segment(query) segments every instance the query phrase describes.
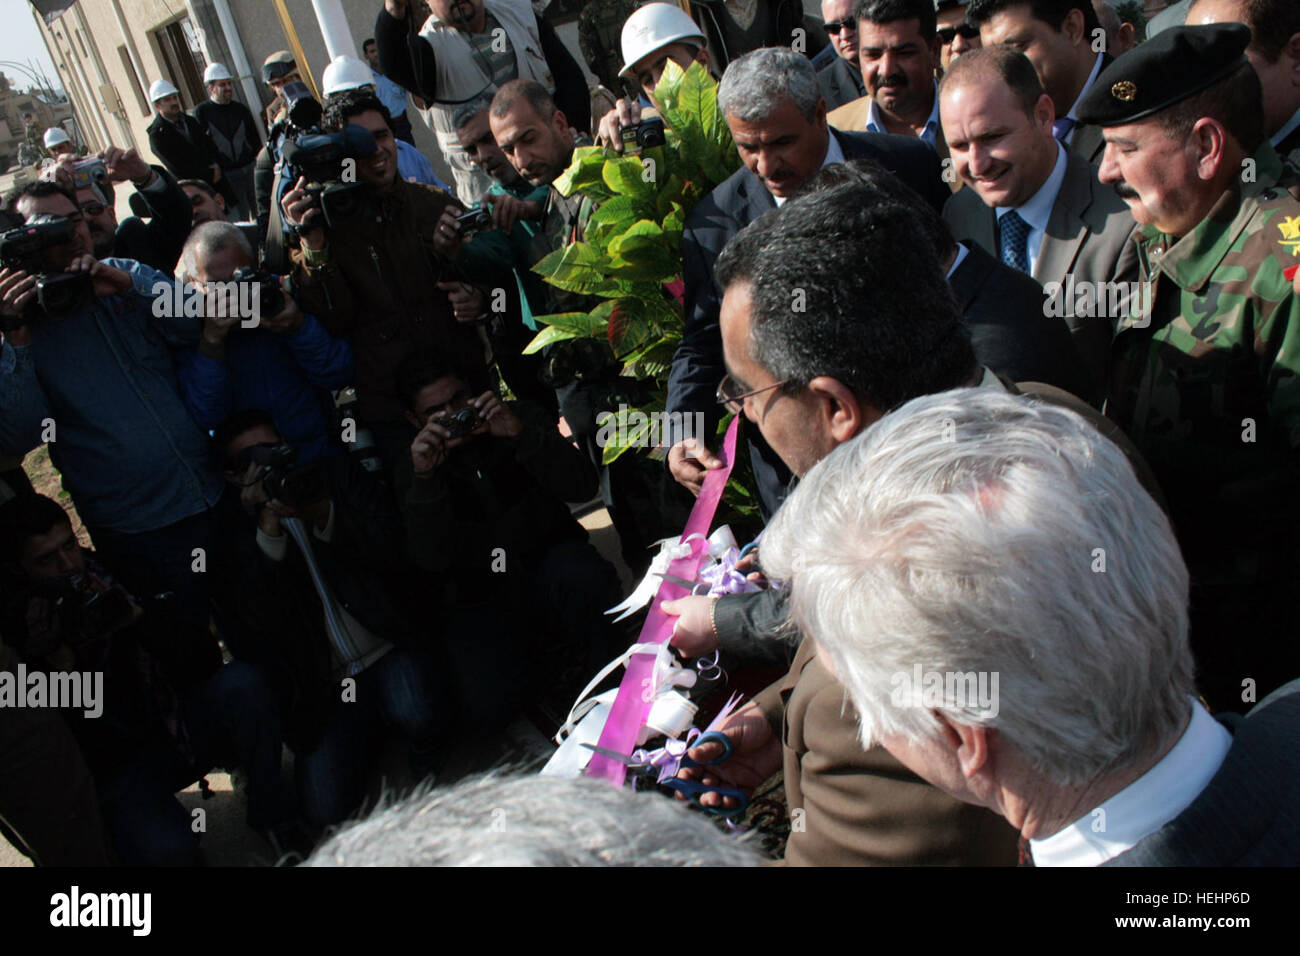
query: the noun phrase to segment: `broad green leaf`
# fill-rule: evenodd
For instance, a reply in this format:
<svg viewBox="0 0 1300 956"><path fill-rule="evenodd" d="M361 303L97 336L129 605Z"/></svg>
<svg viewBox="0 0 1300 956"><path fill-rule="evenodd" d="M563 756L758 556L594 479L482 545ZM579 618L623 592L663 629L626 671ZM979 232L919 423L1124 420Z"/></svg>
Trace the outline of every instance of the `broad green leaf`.
<svg viewBox="0 0 1300 956"><path fill-rule="evenodd" d="M644 173L645 169L640 158L631 155L606 159L603 170L603 181L618 196L630 197L646 202L652 202L656 193L656 188L653 182L647 182Z"/></svg>
<svg viewBox="0 0 1300 956"><path fill-rule="evenodd" d="M533 354L545 347L556 342L585 336L580 332L556 326L548 326L539 331L523 350L522 354L527 355Z"/></svg>
<svg viewBox="0 0 1300 956"><path fill-rule="evenodd" d="M602 184L602 177L605 160L605 150L601 147L576 147L570 166L554 181L555 189L567 198L576 190L598 184Z"/></svg>
<svg viewBox="0 0 1300 956"><path fill-rule="evenodd" d="M551 284L563 290L585 294L599 294L608 284L606 272L609 267L609 261L585 243L574 243L550 253L533 265L532 271L542 276Z"/></svg>

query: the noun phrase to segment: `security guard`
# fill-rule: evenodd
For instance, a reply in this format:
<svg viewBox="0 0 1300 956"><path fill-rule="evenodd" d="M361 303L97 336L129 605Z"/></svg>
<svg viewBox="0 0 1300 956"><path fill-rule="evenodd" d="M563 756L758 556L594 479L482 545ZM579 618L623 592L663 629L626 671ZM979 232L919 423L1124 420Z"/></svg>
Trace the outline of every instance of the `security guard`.
<svg viewBox="0 0 1300 956"><path fill-rule="evenodd" d="M1240 23L1168 29L1107 67L1079 106L1079 119L1105 128L1106 149L1099 175L1127 201L1141 227L1136 235L1143 280L1129 317L1119 323L1112 349L1106 413L1135 441L1159 477L1191 576L1191 634L1202 692L1214 708L1244 711L1276 686L1300 674L1300 630L1294 593L1300 568L1300 301L1285 273L1300 260L1300 184L1293 169L1283 166L1264 135L1260 84L1243 53L1251 34ZM1124 574L1122 541L1106 572Z"/></svg>

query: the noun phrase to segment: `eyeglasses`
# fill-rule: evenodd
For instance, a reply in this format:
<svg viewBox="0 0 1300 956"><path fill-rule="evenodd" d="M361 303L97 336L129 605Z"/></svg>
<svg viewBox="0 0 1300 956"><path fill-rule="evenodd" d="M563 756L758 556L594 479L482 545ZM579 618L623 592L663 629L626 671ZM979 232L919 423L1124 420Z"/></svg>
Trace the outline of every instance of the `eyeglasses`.
<svg viewBox="0 0 1300 956"><path fill-rule="evenodd" d="M966 22L954 27L944 27L937 30L937 35L943 45L950 45L958 34L966 39L973 39L979 36L979 28Z"/></svg>
<svg viewBox="0 0 1300 956"><path fill-rule="evenodd" d="M84 215L93 217L101 215L106 209L105 204L95 201L90 201L80 205L80 210Z"/></svg>
<svg viewBox="0 0 1300 956"><path fill-rule="evenodd" d="M856 30L856 18L848 18L840 21L824 23L824 28L828 35L832 35L837 34L843 30L851 29Z"/></svg>
<svg viewBox="0 0 1300 956"><path fill-rule="evenodd" d="M716 401L724 406L730 412L736 414L742 414L744 399L788 384L789 379L782 380L763 387L746 391L741 391L741 386L728 374L723 379L716 390Z"/></svg>

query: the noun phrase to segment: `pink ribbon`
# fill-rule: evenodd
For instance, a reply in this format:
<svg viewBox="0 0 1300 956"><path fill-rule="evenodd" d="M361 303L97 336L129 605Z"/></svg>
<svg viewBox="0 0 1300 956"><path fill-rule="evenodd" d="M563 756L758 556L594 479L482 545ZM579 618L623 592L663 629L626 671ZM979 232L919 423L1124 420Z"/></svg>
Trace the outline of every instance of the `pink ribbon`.
<svg viewBox="0 0 1300 956"><path fill-rule="evenodd" d="M655 657L651 654L639 653L631 655L617 695L599 740L599 746L624 754L631 754L653 702ZM739 416L731 422L725 436L721 456L724 467L706 472L701 490L682 533L682 541L689 543L690 556L676 559L669 566L668 575L688 581L695 581L700 565L708 556L708 533L734 462ZM675 619L661 609L662 601L678 599L690 595L688 589L665 578L652 602L638 640L639 644L662 645L670 639ZM627 768L623 764L595 753L586 767L586 776L607 780L620 787L625 780Z"/></svg>

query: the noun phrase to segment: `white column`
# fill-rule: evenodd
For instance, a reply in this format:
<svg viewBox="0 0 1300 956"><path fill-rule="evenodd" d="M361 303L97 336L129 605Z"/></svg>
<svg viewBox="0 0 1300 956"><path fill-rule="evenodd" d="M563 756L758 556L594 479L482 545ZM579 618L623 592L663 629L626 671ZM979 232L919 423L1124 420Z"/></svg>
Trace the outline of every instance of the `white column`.
<svg viewBox="0 0 1300 956"><path fill-rule="evenodd" d="M228 0L213 0L213 5L233 61L229 66L233 68L242 88L247 105L255 116L261 113L261 98L257 79L254 79Z"/></svg>
<svg viewBox="0 0 1300 956"><path fill-rule="evenodd" d="M330 60L342 55L359 58L355 41L343 10L341 0L311 0L317 18Z"/></svg>

